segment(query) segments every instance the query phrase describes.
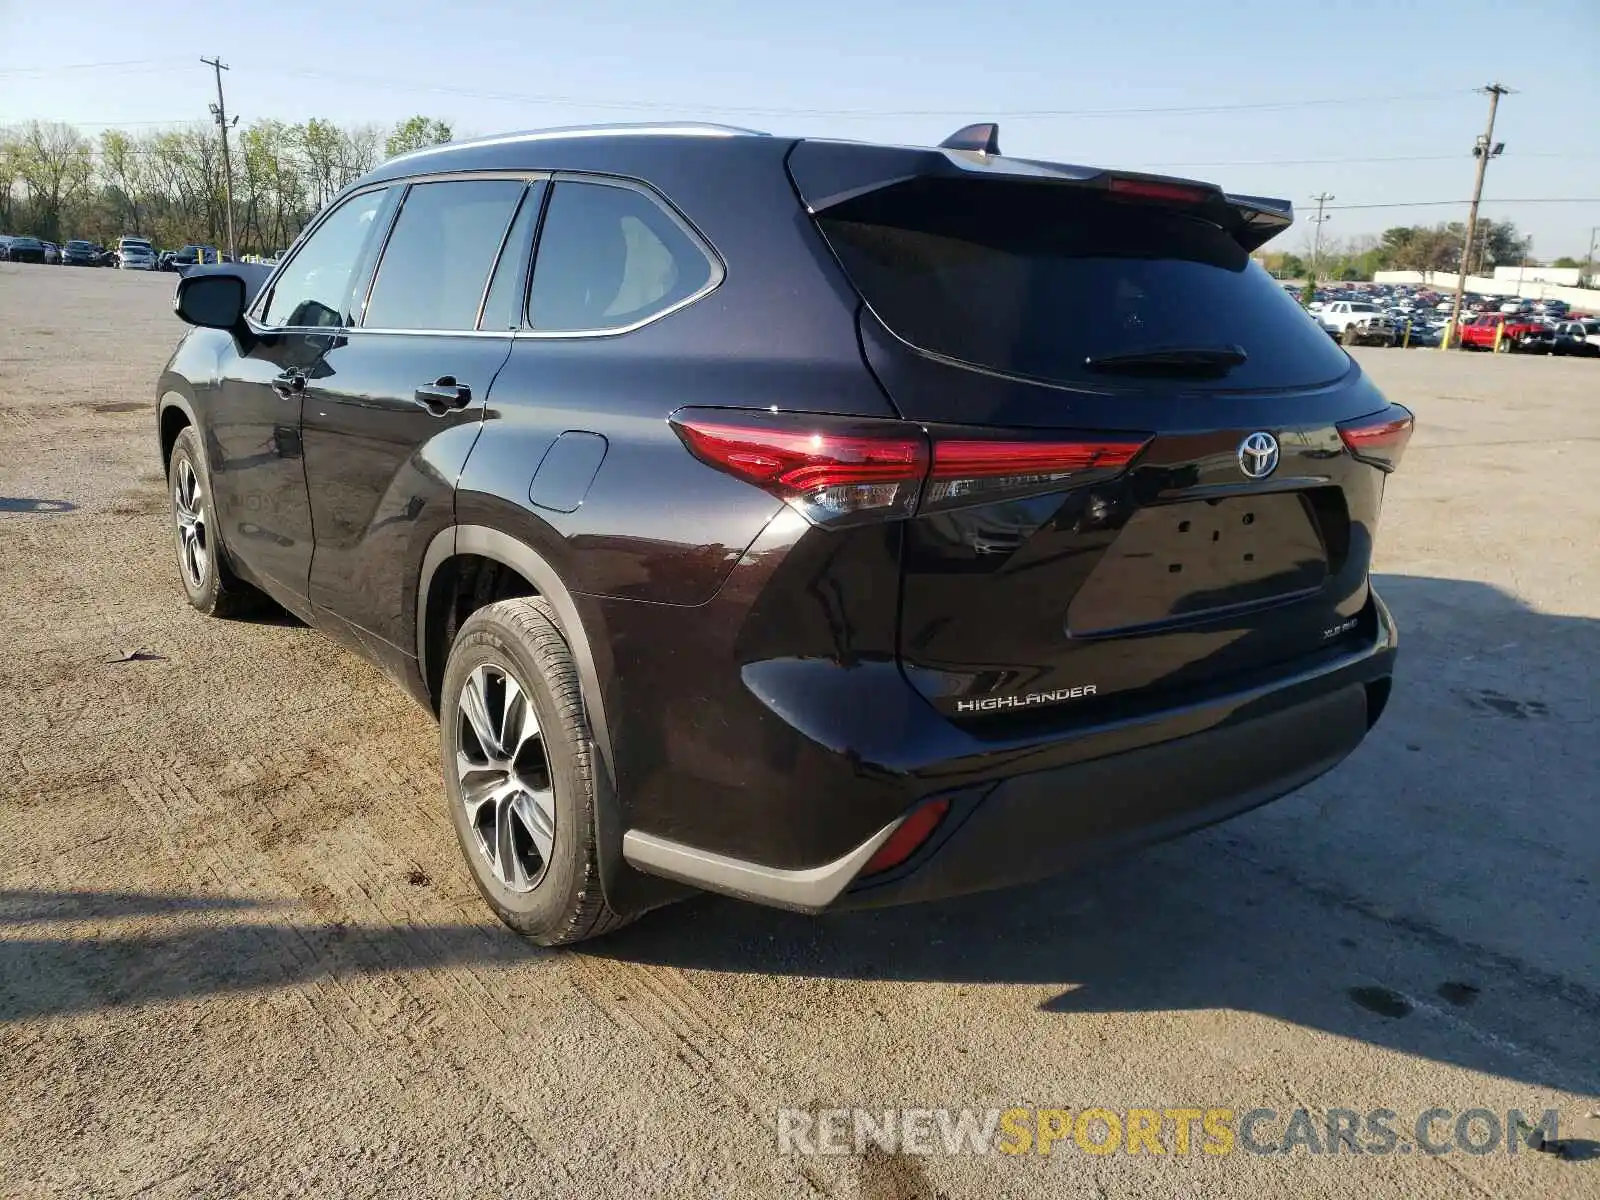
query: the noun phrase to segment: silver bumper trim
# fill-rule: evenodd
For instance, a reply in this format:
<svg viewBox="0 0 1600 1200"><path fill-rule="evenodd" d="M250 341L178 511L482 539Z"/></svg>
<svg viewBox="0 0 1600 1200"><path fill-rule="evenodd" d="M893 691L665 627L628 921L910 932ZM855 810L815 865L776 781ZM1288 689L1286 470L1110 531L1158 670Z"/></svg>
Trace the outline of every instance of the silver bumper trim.
<svg viewBox="0 0 1600 1200"><path fill-rule="evenodd" d="M708 890L775 906L809 912L821 911L836 899L901 823L901 818L889 823L866 841L834 861L816 867L793 870L770 867L700 849L637 830L630 830L623 837L623 855L628 863L641 870Z"/></svg>

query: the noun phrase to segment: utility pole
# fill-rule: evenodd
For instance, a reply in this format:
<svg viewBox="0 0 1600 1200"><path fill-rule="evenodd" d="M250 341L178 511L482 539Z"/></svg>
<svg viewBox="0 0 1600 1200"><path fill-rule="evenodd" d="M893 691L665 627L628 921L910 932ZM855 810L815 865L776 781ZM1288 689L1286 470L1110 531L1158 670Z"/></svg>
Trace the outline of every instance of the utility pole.
<svg viewBox="0 0 1600 1200"><path fill-rule="evenodd" d="M1320 276L1320 259L1323 223L1332 217L1324 212L1325 205L1337 197L1330 194L1324 193L1310 198L1317 202L1317 214L1312 220L1315 226L1312 262L1312 275L1314 280Z"/></svg>
<svg viewBox="0 0 1600 1200"><path fill-rule="evenodd" d="M228 252L230 259L238 260L234 229L231 166L228 135L230 128L226 113L221 73L230 68L217 59L204 59L199 60L213 68L216 80L217 102L210 107L220 131L224 176L225 217Z"/></svg>
<svg viewBox="0 0 1600 1200"><path fill-rule="evenodd" d="M1586 286L1586 281L1592 278L1597 241L1600 237L1600 226L1591 227L1591 237L1586 256L1583 274L1580 278L1580 286Z"/></svg>
<svg viewBox="0 0 1600 1200"><path fill-rule="evenodd" d="M1476 90L1490 97L1488 117L1485 132L1478 138L1473 151L1477 164L1475 183L1469 211L1461 257L1458 281L1452 304L1450 320L1440 344L1442 349L1448 349L1456 335L1468 274L1480 203L1488 161L1504 152L1504 143L1493 143L1493 133L1498 103L1501 96L1510 93L1511 89L1497 82Z"/></svg>

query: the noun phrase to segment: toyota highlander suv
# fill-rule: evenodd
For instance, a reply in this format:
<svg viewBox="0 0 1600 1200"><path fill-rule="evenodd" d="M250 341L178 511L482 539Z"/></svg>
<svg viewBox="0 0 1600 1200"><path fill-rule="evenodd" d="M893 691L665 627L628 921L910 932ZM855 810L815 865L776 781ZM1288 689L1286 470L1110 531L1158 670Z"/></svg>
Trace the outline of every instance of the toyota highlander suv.
<svg viewBox="0 0 1600 1200"><path fill-rule="evenodd" d="M447 809L477 888L506 923L543 944L577 941L698 888L809 912L920 900L1028 881L1235 815L1302 786L1351 753L1386 707L1396 628L1367 578L1381 499L1413 424L1249 257L1292 220L1288 204L1185 180L1002 156L993 126L972 126L933 149L769 136L720 127L674 125L514 134L430 149L391 160L335 197L280 264L200 266L178 283L175 311L193 326L159 379L157 422L182 587L203 614L237 614L265 595L380 666L437 716Z"/></svg>

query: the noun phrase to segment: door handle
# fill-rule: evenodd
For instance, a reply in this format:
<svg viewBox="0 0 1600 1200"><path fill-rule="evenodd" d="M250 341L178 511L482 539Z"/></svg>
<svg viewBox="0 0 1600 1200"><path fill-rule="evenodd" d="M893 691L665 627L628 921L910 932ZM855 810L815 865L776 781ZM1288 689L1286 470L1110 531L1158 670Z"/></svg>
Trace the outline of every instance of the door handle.
<svg viewBox="0 0 1600 1200"><path fill-rule="evenodd" d="M457 383L455 377L447 375L439 378L434 383L421 385L414 391L414 400L434 415L441 416L451 410L461 409L471 402L471 388L467 385Z"/></svg>
<svg viewBox="0 0 1600 1200"><path fill-rule="evenodd" d="M306 384L306 376L298 370L288 370L273 378L271 385L273 390L282 397L289 398L297 396L303 392Z"/></svg>

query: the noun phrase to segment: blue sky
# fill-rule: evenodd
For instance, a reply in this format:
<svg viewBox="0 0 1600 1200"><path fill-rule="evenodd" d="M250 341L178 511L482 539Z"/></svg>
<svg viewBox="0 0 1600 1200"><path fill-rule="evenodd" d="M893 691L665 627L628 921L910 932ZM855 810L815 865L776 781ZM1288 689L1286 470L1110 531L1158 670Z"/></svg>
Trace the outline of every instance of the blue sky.
<svg viewBox="0 0 1600 1200"><path fill-rule="evenodd" d="M815 0L802 4L690 0L651 5L605 0L558 6L485 0L258 4L85 0L51 6L0 0L0 124L41 117L98 127L204 119L214 85L199 55L224 57L230 109L247 121L263 117L390 123L416 111L449 118L460 132L479 133L596 121L709 118L784 133L933 143L966 121L998 117L1006 153L1191 174L1238 190L1292 198L1303 219L1275 245L1297 250L1306 242L1308 197L1327 190L1341 206L1458 199L1471 194L1471 142L1482 129L1487 102L1471 90L1495 78L1519 90L1502 102L1496 136L1508 149L1490 168L1485 215L1512 219L1533 236L1536 256L1583 255L1600 216L1600 0L1292 0L1213 3L929 0L917 5ZM1457 206L1336 210L1326 230L1338 237L1465 216ZM1502 204L1524 198L1588 198L1588 203ZM71 64L115 60L141 66L64 70ZM1226 111L1126 111L1237 106Z"/></svg>

